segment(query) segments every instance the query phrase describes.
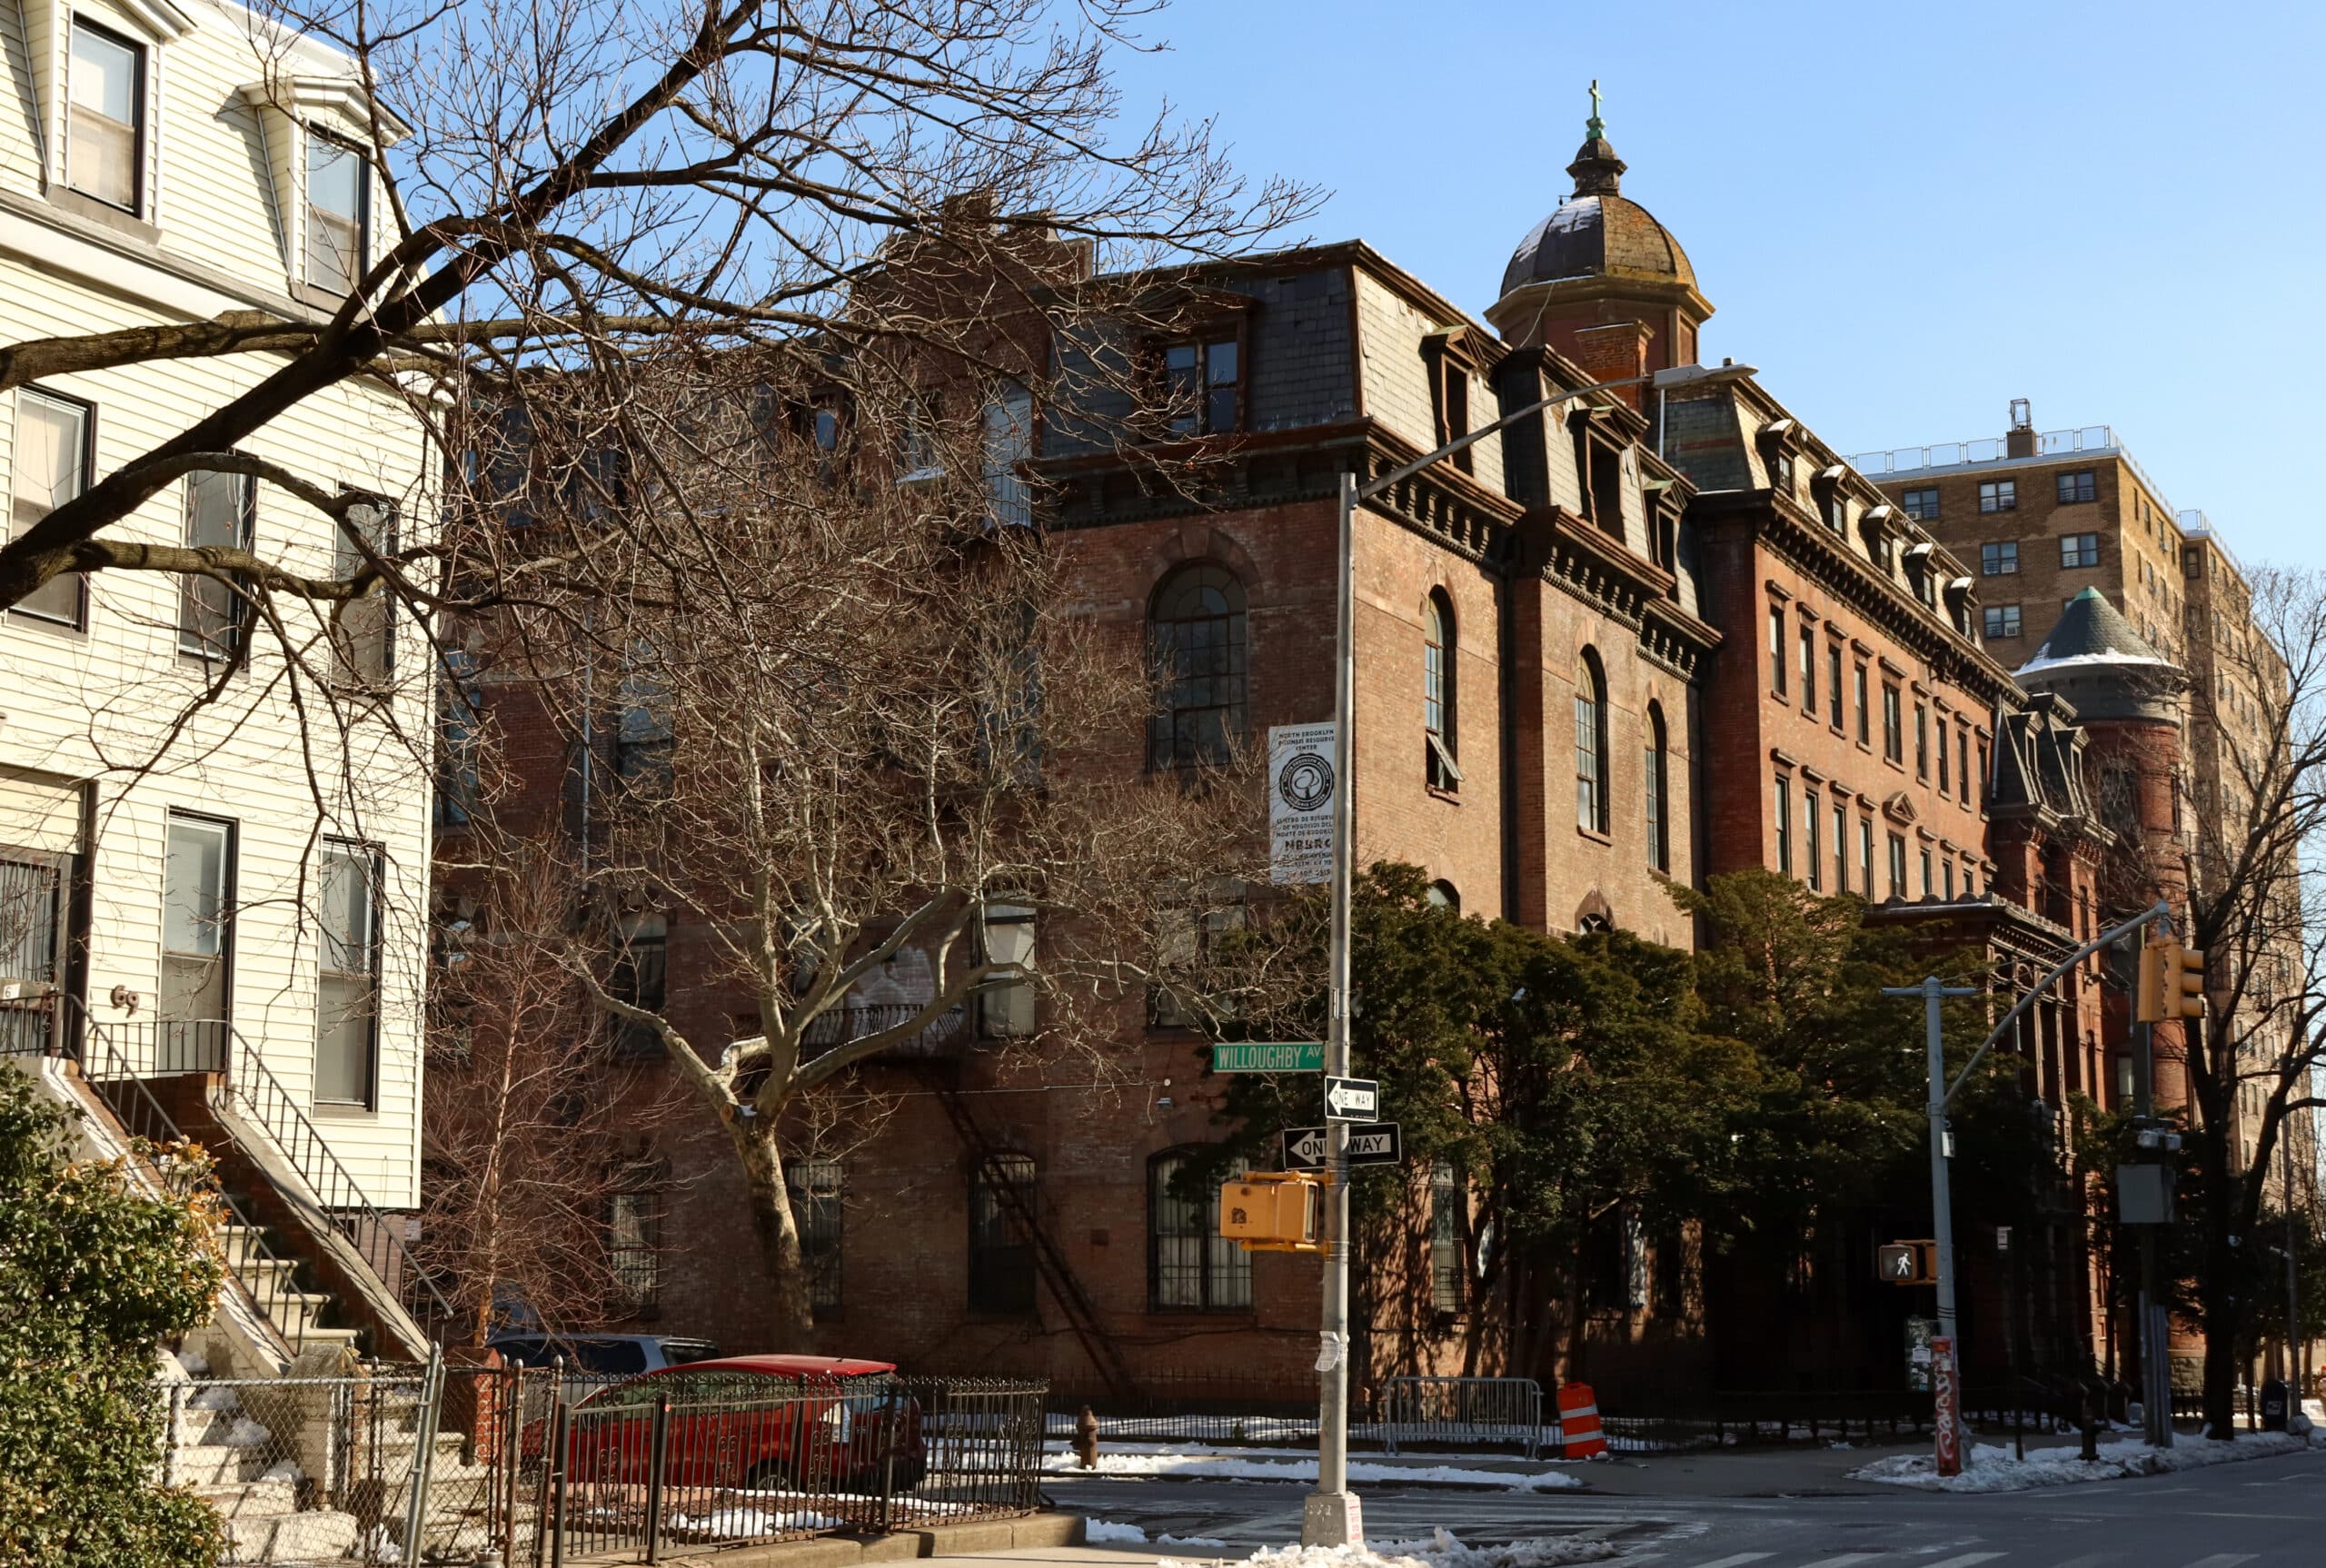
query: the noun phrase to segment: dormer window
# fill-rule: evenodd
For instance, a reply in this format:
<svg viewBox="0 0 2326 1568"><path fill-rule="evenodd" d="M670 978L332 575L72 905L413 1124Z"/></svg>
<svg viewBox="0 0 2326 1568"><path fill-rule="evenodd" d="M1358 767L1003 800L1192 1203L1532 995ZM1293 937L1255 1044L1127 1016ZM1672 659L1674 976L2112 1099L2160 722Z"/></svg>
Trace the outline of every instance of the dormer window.
<svg viewBox="0 0 2326 1568"><path fill-rule="evenodd" d="M77 193L133 213L138 213L144 151L145 52L143 47L75 15L72 25L66 184Z"/></svg>
<svg viewBox="0 0 2326 1568"><path fill-rule="evenodd" d="M1163 351L1165 390L1173 432L1184 435L1205 435L1232 432L1238 427L1240 409L1240 345L1233 335L1169 344Z"/></svg>
<svg viewBox="0 0 2326 1568"><path fill-rule="evenodd" d="M311 128L305 132L306 164L304 178L307 209L305 249L306 281L313 286L341 296L352 292L366 268L369 253L369 171L363 157L351 146Z"/></svg>
<svg viewBox="0 0 2326 1568"><path fill-rule="evenodd" d="M1849 505L1841 483L1845 469L1838 463L1821 471L1817 479L1821 510L1827 526L1834 533L1846 537L1849 520Z"/></svg>

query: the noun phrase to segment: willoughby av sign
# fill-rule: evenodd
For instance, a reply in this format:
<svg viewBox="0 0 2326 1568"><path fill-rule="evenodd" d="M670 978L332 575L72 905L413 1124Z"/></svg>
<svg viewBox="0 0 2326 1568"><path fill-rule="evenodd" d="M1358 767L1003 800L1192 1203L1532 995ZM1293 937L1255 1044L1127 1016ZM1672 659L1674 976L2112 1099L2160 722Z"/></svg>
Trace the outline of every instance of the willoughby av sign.
<svg viewBox="0 0 2326 1568"><path fill-rule="evenodd" d="M1324 1064L1323 1042L1222 1042L1214 1045L1213 1070L1217 1072L1322 1072Z"/></svg>

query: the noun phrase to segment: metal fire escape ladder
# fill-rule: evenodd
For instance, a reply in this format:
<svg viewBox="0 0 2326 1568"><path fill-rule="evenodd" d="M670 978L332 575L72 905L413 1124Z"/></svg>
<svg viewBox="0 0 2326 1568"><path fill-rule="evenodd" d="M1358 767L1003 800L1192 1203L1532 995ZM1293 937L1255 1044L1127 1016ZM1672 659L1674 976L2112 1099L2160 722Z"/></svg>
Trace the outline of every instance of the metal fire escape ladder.
<svg viewBox="0 0 2326 1568"><path fill-rule="evenodd" d="M1003 1153L988 1139L957 1087L934 1072L925 1075L964 1146L972 1154L1012 1224L1030 1242L1038 1276L1060 1306L1083 1349L1113 1395L1125 1399L1135 1394L1135 1382L1113 1339L1099 1325L1095 1308L1056 1240L1042 1225L1033 1205L1017 1181L1008 1179L998 1163Z"/></svg>

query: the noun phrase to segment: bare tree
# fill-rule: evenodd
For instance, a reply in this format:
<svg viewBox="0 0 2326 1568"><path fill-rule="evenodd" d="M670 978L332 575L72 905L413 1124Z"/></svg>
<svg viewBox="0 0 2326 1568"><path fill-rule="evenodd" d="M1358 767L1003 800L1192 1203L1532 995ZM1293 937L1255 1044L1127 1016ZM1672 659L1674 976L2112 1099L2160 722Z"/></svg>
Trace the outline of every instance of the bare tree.
<svg viewBox="0 0 2326 1568"><path fill-rule="evenodd" d="M680 1107L659 1074L625 1057L567 964L574 875L556 844L505 846L494 873L442 891L436 961L440 980L431 1002L429 1051L435 1081L424 1104L422 1134L428 1172L415 1264L443 1283L459 1314L458 1342L478 1347L516 1311L529 1311L554 1329L626 1316L636 1308L639 1280L651 1276L653 1236L634 1215L623 1237L623 1206L656 1201L642 1155Z"/></svg>
<svg viewBox="0 0 2326 1568"><path fill-rule="evenodd" d="M920 357L673 352L531 389L522 442L506 453L527 527L511 531L487 510L463 526L515 552L540 536L573 564L480 621L479 645L572 734L613 737L588 828L583 923L601 933L650 916L708 938L713 973L661 1006L621 975L619 944L577 937L562 949L566 967L606 1014L653 1035L740 1164L773 1286L779 1335L804 1336L810 1318L785 1165L879 1119L859 1068L975 1029L995 1048L1093 1081L1119 1070L1111 1043L1156 983L1185 970L1196 912L1251 876L1255 792L1220 769L1142 768L1153 689L1145 652L1080 610L1069 551L1031 525L1027 471L1010 456L1030 392ZM1008 349L1006 332L979 351L989 363Z"/></svg>
<svg viewBox="0 0 2326 1568"><path fill-rule="evenodd" d="M2207 1345L2204 1375L2205 1417L2217 1433L2229 1431L2243 1360L2275 1297L2258 1231L2265 1207L2283 1209L2290 1170L2299 1205L2316 1186L2313 1115L2322 1105L2317 1077L2326 1058L2326 888L2320 885L2319 833L2326 825L2326 576L2264 566L2240 577L2211 568L2175 650L2188 680L2188 714L2172 832L2130 819L2125 788L2102 791L2119 829L2112 884L2138 900L2186 894L2181 940L2207 954L2205 1017L2183 1025L2181 1049L2198 1258L2193 1291Z"/></svg>
<svg viewBox="0 0 2326 1568"><path fill-rule="evenodd" d="M397 389L452 467L466 457L455 413L546 364L602 368L674 340L734 345L818 340L855 350L959 331L942 318L856 310L852 294L885 244L910 235L936 238L972 273L1032 230L1108 248L1113 264L1135 267L1158 254L1228 252L1307 210L1308 193L1277 183L1249 190L1211 148L1208 125L1121 127L1107 65L1150 0L276 0L253 19L253 37L273 62L267 90L290 107L298 89L289 37L309 34L345 51L361 79L367 134L357 151L379 179L389 233L333 314L287 320L253 313L0 345L0 391L45 376L199 358L256 367L189 427L154 443L0 547L0 608L66 572L155 571L202 576L250 603L287 649L313 637L280 606L316 607L334 630L350 602L387 594L424 614L525 591L476 568L442 573L442 541L427 535L389 542L357 525L365 501L240 443L320 391L358 379ZM351 547L348 570L323 572L234 547L156 545L110 531L160 491L197 470L248 474L332 518ZM946 223L949 197L984 192L986 223Z"/></svg>

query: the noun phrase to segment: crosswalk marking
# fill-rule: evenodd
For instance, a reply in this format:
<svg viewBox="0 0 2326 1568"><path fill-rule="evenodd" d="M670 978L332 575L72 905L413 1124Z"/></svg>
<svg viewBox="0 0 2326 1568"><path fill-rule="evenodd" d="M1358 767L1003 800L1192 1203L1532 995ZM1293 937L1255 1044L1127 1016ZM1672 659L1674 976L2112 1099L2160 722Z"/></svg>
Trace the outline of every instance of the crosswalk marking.
<svg viewBox="0 0 2326 1568"><path fill-rule="evenodd" d="M2113 1560L2121 1553L2102 1553L2082 1555L2057 1564L2055 1568L2098 1568L2098 1565Z"/></svg>
<svg viewBox="0 0 2326 1568"><path fill-rule="evenodd" d="M1804 1564L1802 1568L1847 1568L1847 1565L1873 1561L1880 1553L1859 1552L1840 1554Z"/></svg>
<svg viewBox="0 0 2326 1568"><path fill-rule="evenodd" d="M1697 1565L1697 1568L1742 1568L1742 1565L1761 1561L1773 1554L1768 1553L1754 1552L1738 1553Z"/></svg>
<svg viewBox="0 0 2326 1568"><path fill-rule="evenodd" d="M2255 1553L2216 1553L2198 1560L2187 1565L2187 1568L2234 1568L2238 1565L2253 1560Z"/></svg>
<svg viewBox="0 0 2326 1568"><path fill-rule="evenodd" d="M1973 1568L1976 1564L1986 1563L1999 1557L2003 1553L1991 1552L1974 1552L1955 1556L1930 1564L1927 1568Z"/></svg>

